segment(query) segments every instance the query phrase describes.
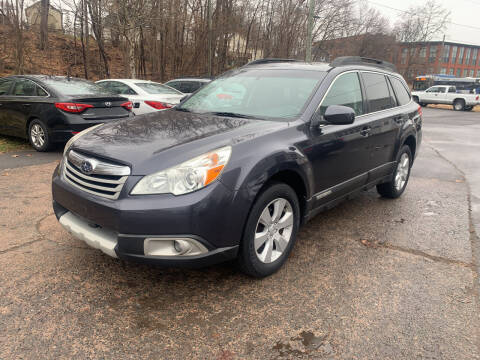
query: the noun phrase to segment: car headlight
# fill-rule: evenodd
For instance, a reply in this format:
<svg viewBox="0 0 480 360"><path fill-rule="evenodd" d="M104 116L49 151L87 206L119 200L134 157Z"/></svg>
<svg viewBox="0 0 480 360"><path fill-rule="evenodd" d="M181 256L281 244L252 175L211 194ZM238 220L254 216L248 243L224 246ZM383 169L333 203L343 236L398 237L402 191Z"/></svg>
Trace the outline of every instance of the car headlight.
<svg viewBox="0 0 480 360"><path fill-rule="evenodd" d="M135 195L170 193L176 195L186 194L202 188L213 182L219 177L229 160L231 153L231 146L226 146L210 152L185 162L177 166L143 177L136 185L130 194Z"/></svg>

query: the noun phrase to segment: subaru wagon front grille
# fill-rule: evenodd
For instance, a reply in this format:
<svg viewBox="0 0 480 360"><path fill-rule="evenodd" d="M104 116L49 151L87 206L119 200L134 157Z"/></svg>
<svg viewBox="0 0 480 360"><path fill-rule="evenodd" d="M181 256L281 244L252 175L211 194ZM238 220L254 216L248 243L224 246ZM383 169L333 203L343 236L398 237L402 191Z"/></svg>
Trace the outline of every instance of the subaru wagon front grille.
<svg viewBox="0 0 480 360"><path fill-rule="evenodd" d="M72 150L70 150L64 160L63 169L64 178L69 184L86 192L103 197L111 199L117 199L130 173L130 168L127 166L123 166L105 162L102 160L86 156Z"/></svg>

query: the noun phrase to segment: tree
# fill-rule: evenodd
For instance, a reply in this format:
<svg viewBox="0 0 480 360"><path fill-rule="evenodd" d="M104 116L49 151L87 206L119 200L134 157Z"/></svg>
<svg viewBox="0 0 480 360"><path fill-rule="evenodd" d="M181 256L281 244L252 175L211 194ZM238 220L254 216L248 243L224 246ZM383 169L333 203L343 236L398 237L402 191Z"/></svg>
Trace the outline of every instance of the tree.
<svg viewBox="0 0 480 360"><path fill-rule="evenodd" d="M40 49L43 50L47 49L48 45L48 20L50 5L50 1L48 0L41 0L41 13L40 34Z"/></svg>
<svg viewBox="0 0 480 360"><path fill-rule="evenodd" d="M433 0L428 0L425 4L411 7L402 15L402 19L395 24L394 32L397 36L397 40L407 45L406 63L403 68L404 76L411 79L412 70L418 71L426 66L426 57L422 56L421 48L424 44L440 34L442 34L447 27L450 18L451 12Z"/></svg>

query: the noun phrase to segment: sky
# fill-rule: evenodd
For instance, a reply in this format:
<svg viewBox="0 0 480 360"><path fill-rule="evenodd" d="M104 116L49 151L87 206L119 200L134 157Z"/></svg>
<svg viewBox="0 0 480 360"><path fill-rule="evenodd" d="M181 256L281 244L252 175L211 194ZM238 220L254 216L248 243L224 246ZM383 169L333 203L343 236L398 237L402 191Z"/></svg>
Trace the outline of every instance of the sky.
<svg viewBox="0 0 480 360"><path fill-rule="evenodd" d="M451 22L445 32L446 40L451 41L476 45L480 45L480 0L435 0L445 8L451 11ZM389 19L393 25L402 13L391 8L402 10L406 10L411 6L416 6L427 1L425 0L368 0L368 5L380 11L385 16ZM435 40L442 40L444 34L440 34Z"/></svg>

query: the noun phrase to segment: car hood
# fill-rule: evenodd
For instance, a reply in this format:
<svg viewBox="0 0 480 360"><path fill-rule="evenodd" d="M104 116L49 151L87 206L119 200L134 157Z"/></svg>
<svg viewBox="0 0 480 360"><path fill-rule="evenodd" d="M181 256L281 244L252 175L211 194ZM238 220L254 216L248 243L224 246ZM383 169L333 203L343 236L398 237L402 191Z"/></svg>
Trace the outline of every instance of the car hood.
<svg viewBox="0 0 480 360"><path fill-rule="evenodd" d="M85 134L75 141L72 148L83 153L128 165L132 168L132 175L144 175L177 165L196 156L223 146L234 145L289 126L287 122L243 119L224 117L206 114L192 114L172 109L160 112L155 112L128 119L105 124L96 129Z"/></svg>

